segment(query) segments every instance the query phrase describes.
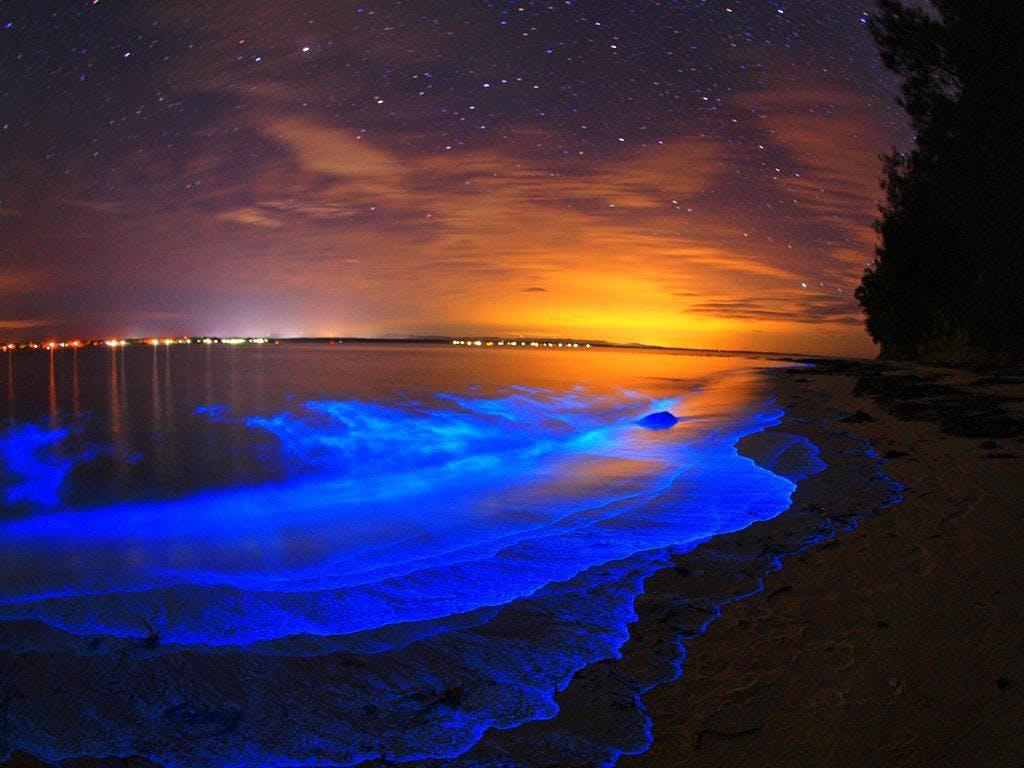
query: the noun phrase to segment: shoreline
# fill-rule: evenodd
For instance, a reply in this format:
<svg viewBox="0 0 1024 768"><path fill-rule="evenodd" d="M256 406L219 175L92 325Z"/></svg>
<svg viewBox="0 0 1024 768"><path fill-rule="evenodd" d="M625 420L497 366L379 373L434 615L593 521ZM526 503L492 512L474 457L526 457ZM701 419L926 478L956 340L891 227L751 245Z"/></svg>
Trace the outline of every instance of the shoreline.
<svg viewBox="0 0 1024 768"><path fill-rule="evenodd" d="M765 373L786 414L781 424L750 437L763 441L775 433L810 439L829 468L799 481L790 508L777 517L707 540L648 577L620 657L586 666L556 698L560 712L551 720L529 722L509 731L490 731L468 752L454 759L418 761L404 765L601 765L574 759L574 743L621 743L620 766L733 765L1001 765L1024 761L1015 723L1024 720L1024 607L1020 508L1024 508L1022 438L1024 419L1005 412L1024 400L1024 381L982 378L979 374L872 363L815 361L816 368L787 368ZM980 550L977 521L940 496L965 465L979 466L978 499L993 487L1003 492L998 534ZM933 544L937 526L955 542L966 562L1001 556L1002 569L950 570ZM154 766L142 758L77 759L61 761L62 767ZM973 729L960 738L957 707L941 702L943 690L955 697ZM1001 616L995 628L971 612L980 600ZM887 572L915 574L930 590L909 590L907 581L881 575ZM18 753L0 766L48 766ZM898 506L885 473L908 486ZM637 733L654 735L651 747L634 757ZM975 418L963 418L964 393L955 387L968 385ZM739 444L745 456L766 455L766 451L746 438ZM973 654L969 674L955 674L958 659ZM867 439L885 458L884 475L879 457L863 451ZM1003 591L998 601L983 596L993 588ZM374 760L365 767L393 764ZM929 640L937 646L923 654Z"/></svg>
<svg viewBox="0 0 1024 768"><path fill-rule="evenodd" d="M1024 763L1019 727L1024 717L1024 543L1024 483L1024 408L1011 417L1000 406L1024 400L1024 381L1001 382L977 373L885 363L815 361L815 366L766 372L786 418L767 431L807 437L818 447L829 469L799 481L790 508L773 518L707 540L648 577L634 607L638 616L618 657L585 667L555 698L560 710L553 719L523 724L511 731L491 731L459 758L404 763L411 766L541 766L647 768L791 765L800 766L1000 766ZM1003 565L1020 576L1006 588L998 571L988 570L989 585L958 576L955 606L941 589L952 581L942 562L920 562L938 551L904 543L909 535L931 542L935 523L956 521L955 537L970 536L976 521L958 513L953 495L930 502L924 523L913 513L922 498L934 497L961 471L965 452L993 451L991 435L1011 435L1018 453L990 452L1000 473L982 478L1008 494L998 532L990 541L1005 543ZM985 590L1004 591L1000 643L987 642L965 612ZM654 738L642 752L625 748L607 762L576 758L578 743L629 743L638 728ZM894 576L907 568L933 579L911 591ZM970 391L980 380L998 390L987 395ZM876 635L860 654L857 646L863 632ZM360 768L377 768L391 763L373 760ZM937 454L914 449L932 443ZM934 679L931 692L913 696ZM963 737L963 724L974 726L970 737ZM984 555L968 549L964 561ZM920 651L930 641L935 647L930 655ZM972 655L981 662L957 666ZM972 402L973 416L958 405ZM667 683L666 667L676 667Z"/></svg>
<svg viewBox="0 0 1024 768"><path fill-rule="evenodd" d="M653 722L653 746L645 755L619 761L621 767L806 765L993 766L1024 764L1024 745L1019 728L1024 719L1024 413L1024 381L957 370L879 363L833 363L779 375L779 397L791 418L833 414L850 433L867 438L886 459L886 472L904 486L902 501L882 514L862 517L856 528L786 560L784 568L768 573L761 593L727 607L722 618L688 646L683 678L652 691L643 698Z"/></svg>
<svg viewBox="0 0 1024 768"><path fill-rule="evenodd" d="M828 467L798 480L790 508L775 516L735 531L719 534L669 558L668 564L649 575L633 606L638 618L629 627L629 640L619 649L619 657L596 662L577 672L568 686L554 695L559 710L552 719L528 722L508 731L489 730L469 751L454 759L431 759L402 764L419 768L439 768L443 766L532 766L681 765L673 748L664 763L649 762L651 719L656 728L663 714L646 699L666 687L687 685L690 645L699 642L733 604L742 604L764 593L766 575L785 567L783 562L813 547L826 545L842 532L856 529L860 519L898 502L901 491L882 470L882 462L863 438L852 434L839 419L849 414L838 411L823 419L820 411L794 417L787 402L778 402L787 411L779 424L740 439L736 450L758 464L772 469L771 442L809 439L818 451L791 459L789 467L774 467L775 473L800 472L801 459L823 459ZM784 376L802 377L808 368L779 368L762 371L767 380L766 393L774 393ZM605 760L578 759L580 752L592 753L617 742L620 749L606 752ZM378 768L391 763L372 761L360 764L360 768ZM638 748L638 736L644 739L644 748ZM845 494L836 499L837 488Z"/></svg>

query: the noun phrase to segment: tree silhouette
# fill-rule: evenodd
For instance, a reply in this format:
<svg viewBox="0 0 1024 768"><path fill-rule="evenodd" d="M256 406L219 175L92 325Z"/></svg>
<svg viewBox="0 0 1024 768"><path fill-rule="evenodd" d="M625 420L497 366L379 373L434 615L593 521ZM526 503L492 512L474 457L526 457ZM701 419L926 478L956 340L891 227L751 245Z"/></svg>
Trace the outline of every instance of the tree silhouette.
<svg viewBox="0 0 1024 768"><path fill-rule="evenodd" d="M879 11L871 19L871 30L886 65L903 78L900 103L909 116L916 135L914 149L885 156L882 183L887 199L876 226L880 239L873 265L866 270L856 295L865 312L868 332L881 346L882 357L902 358L1024 360L1024 55L1024 1L936 0L929 5L882 0Z"/></svg>

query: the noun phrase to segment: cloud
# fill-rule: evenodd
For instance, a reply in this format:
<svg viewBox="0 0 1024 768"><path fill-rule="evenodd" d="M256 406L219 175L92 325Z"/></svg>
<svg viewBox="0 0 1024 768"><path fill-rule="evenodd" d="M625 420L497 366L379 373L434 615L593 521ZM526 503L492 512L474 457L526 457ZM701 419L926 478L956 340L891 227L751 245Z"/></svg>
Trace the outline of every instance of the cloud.
<svg viewBox="0 0 1024 768"><path fill-rule="evenodd" d="M381 195L395 198L406 193L405 170L401 161L389 152L375 148L358 133L334 129L300 118L281 118L273 121L264 131L266 136L276 140L291 151L302 169L338 180L347 190L357 189L367 196Z"/></svg>
<svg viewBox="0 0 1024 768"><path fill-rule="evenodd" d="M129 209L127 205L119 201L111 200L95 200L68 198L61 201L64 205L71 207L85 210L93 213L114 215L126 213Z"/></svg>
<svg viewBox="0 0 1024 768"><path fill-rule="evenodd" d="M878 202L883 196L878 183L881 167L878 154L887 148L892 138L876 118L876 110L868 100L842 86L825 81L798 87L789 84L737 95L736 105L761 115L764 138L779 152L780 171L777 175L778 196L793 203L797 230L820 238L823 233L832 244L853 243L870 254L874 239L871 223L876 215ZM863 253L851 261L850 250L839 245L826 252L833 268L847 273L852 262L861 265Z"/></svg>
<svg viewBox="0 0 1024 768"><path fill-rule="evenodd" d="M16 269L0 267L0 295L22 293L31 291L39 287L41 283L41 278L37 271L29 268L22 268Z"/></svg>
<svg viewBox="0 0 1024 768"><path fill-rule="evenodd" d="M261 208L254 207L232 209L218 213L217 216L222 220L251 226L267 228L276 228L282 226L281 220L269 214Z"/></svg>
<svg viewBox="0 0 1024 768"><path fill-rule="evenodd" d="M203 285L241 296L269 291L300 297L310 314L329 307L341 327L369 314L387 318L359 331L413 332L473 326L500 329L513 320L523 332L561 332L616 338L623 332L640 340L721 346L726 339L781 323L846 325L860 318L847 293L815 303L794 289L804 278L810 244L805 222L775 219L770 210L739 216L724 169L735 165L737 149L727 143L683 136L597 162L589 160L558 162L529 153L528 147L558 138L535 129L523 135L510 134L507 146L423 154L302 116L251 112L251 129L277 149L239 187L207 190L208 201L196 206L215 213L178 245L190 252L179 261L204 263ZM842 247L820 248L817 263L825 273L850 283L848 227L824 209L811 212L813 238L842 240ZM806 154L812 144L797 126L779 138L785 145ZM171 283L191 280L187 273L166 276ZM802 163L808 175L827 162ZM245 205L226 204L243 196Z"/></svg>
<svg viewBox="0 0 1024 768"><path fill-rule="evenodd" d="M849 301L844 298L825 296L806 298L795 295L784 297L737 299L721 299L690 304L689 311L712 316L738 320L760 321L765 320L779 320L788 322L817 324L822 322L853 323L860 325L863 321L860 312L851 308Z"/></svg>
<svg viewBox="0 0 1024 768"><path fill-rule="evenodd" d="M465 66L466 54L499 44L518 52L523 40L473 39L474 23L459 29L400 23L403 11L338 6L339 22L230 0L205 7L171 0L157 11L178 39L195 43L187 58L168 61L160 82L181 115L178 150L162 152L169 139L150 137L153 151L100 156L95 174L69 174L55 210L4 194L35 228L39 249L11 255L22 267L38 260L43 281L15 283L0 271L0 293L27 295L20 307L28 314L43 293L84 313L120 301L126 316L155 333L172 333L193 314L198 333L212 320L358 333L511 330L698 346L746 346L768 332L806 339L820 328L852 338L860 316L850 293L872 251L878 153L891 142L878 123L878 105L813 67L802 74L766 54L705 109L665 102L659 91L693 94L684 62L659 56L643 64L644 82L659 80L658 88L608 89L598 104L535 77L528 60L514 62L525 80L483 90L490 73ZM643 34L676 34L665 25L643 24ZM653 5L640 12L667 19L674 11ZM730 49L737 65L750 63L748 50ZM476 116L485 114L488 130L477 130ZM483 5L459 14L490 14ZM716 52L693 52L696 64Z"/></svg>
<svg viewBox="0 0 1024 768"><path fill-rule="evenodd" d="M44 328L53 323L53 318L26 318L10 319L0 318L0 329L9 331L28 330Z"/></svg>

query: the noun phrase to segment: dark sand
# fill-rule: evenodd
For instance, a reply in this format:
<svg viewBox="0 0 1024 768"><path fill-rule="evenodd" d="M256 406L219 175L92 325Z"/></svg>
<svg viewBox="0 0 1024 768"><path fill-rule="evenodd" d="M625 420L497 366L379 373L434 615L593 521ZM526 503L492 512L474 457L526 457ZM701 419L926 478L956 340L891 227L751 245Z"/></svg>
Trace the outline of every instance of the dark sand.
<svg viewBox="0 0 1024 768"><path fill-rule="evenodd" d="M780 397L791 417L816 420L840 414L864 414L840 422L851 432L869 438L886 461L885 471L906 486L903 502L861 522L857 529L785 561L783 569L768 575L763 593L727 607L705 636L689 644L683 678L644 697L653 719L654 746L646 755L622 760L621 766L1024 766L1024 379L911 367L831 365L810 373L788 372L780 378Z"/></svg>
<svg viewBox="0 0 1024 768"><path fill-rule="evenodd" d="M559 716L505 733L491 732L464 759L427 765L589 765L573 755L578 743L628 741L650 715L655 742L644 755L621 758L621 766L1024 766L1024 379L910 367L834 363L777 373L774 387L788 416L778 430L811 438L831 468L800 483L791 509L778 518L708 542L649 579L621 659L591 665L558 696ZM866 438L885 459L884 472L907 487L898 506L879 503L891 491L875 460L862 454ZM150 766L146 760L67 760L63 768ZM681 678L643 693L677 663L681 636L687 651ZM31 757L16 755L5 766L43 766ZM0 727L5 694L0 678Z"/></svg>

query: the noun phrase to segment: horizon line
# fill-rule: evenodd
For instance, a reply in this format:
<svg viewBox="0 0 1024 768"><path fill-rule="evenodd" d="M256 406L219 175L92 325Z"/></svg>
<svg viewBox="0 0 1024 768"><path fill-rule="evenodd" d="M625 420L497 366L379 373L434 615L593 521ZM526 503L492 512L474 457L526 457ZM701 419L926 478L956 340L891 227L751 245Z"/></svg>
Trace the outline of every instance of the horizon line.
<svg viewBox="0 0 1024 768"><path fill-rule="evenodd" d="M436 344L490 347L565 348L566 343L602 348L655 350L695 353L728 354L742 354L791 358L836 359L858 359L869 360L874 358L768 350L713 348L659 345L640 342L617 342L599 339L583 339L566 336L526 336L478 335L456 336L435 334L413 335L392 335L382 336L237 336L197 335L166 337L154 337L148 336L99 339L74 339L70 341L11 341L0 343L0 351L12 352L18 350L55 351L65 349L77 350L88 347L167 346L186 344L212 344L235 346L252 343L261 344L297 344L302 343L335 345L340 344Z"/></svg>

